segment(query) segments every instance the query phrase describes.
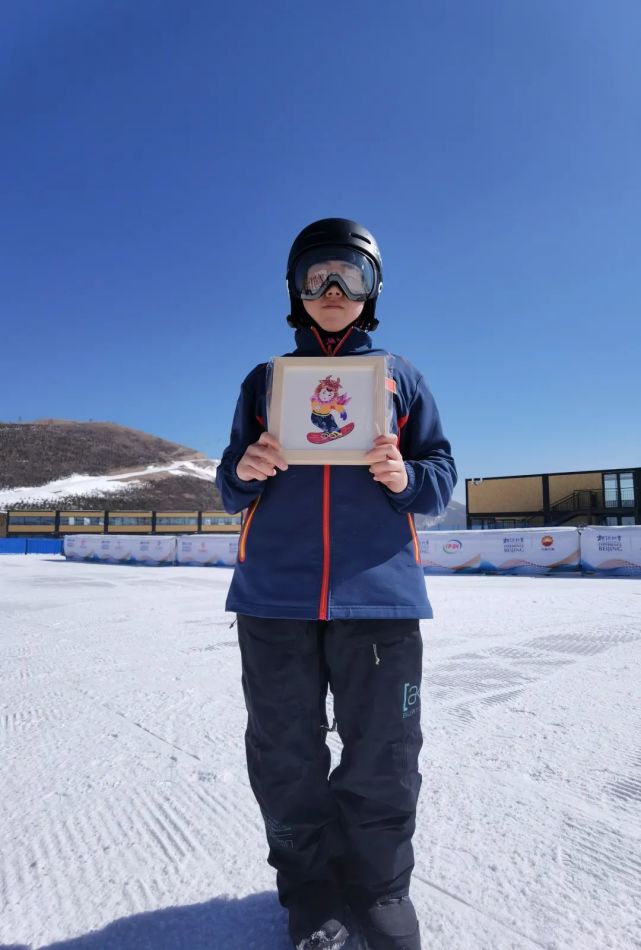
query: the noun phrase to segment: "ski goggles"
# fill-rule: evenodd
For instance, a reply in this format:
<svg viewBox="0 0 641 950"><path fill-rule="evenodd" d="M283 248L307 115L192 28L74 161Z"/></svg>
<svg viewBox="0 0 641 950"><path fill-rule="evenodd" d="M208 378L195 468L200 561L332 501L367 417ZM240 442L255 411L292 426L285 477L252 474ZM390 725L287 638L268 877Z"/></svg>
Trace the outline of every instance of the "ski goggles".
<svg viewBox="0 0 641 950"><path fill-rule="evenodd" d="M377 268L368 256L358 251L342 247L325 246L308 250L297 260L292 273L290 287L296 296L304 300L313 300L320 299L332 284L336 284L350 300L363 301L376 296L381 288Z"/></svg>

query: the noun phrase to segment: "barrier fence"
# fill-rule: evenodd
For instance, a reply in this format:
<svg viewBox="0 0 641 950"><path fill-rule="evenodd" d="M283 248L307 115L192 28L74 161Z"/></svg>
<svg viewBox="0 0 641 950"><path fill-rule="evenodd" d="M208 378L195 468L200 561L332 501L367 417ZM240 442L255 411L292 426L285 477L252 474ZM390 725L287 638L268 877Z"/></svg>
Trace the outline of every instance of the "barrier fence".
<svg viewBox="0 0 641 950"><path fill-rule="evenodd" d="M641 526L571 528L458 531L453 532L431 531L418 532L421 562L426 573L454 574L459 573L540 574L559 572L581 572L619 574L641 574ZM237 558L238 536L184 536L155 538L134 536L118 537L77 535L64 538L64 555L71 560L97 560L113 563L194 565L199 566L233 566Z"/></svg>
<svg viewBox="0 0 641 950"><path fill-rule="evenodd" d="M36 553L63 554L63 539L57 539L34 537L13 537L11 538L0 538L0 554L34 554Z"/></svg>
<svg viewBox="0 0 641 950"><path fill-rule="evenodd" d="M552 530L538 529L519 529L499 530L495 529L458 531L445 534L430 532L418 532L421 552L421 561L426 571L437 573L548 573L556 571L580 570L580 536L577 528L562 527Z"/></svg>
<svg viewBox="0 0 641 950"><path fill-rule="evenodd" d="M425 573L452 574L547 574L562 572L602 573L612 575L641 575L641 526L590 526L580 530L576 528L488 530L418 532L421 560ZM32 538L16 538L0 539L0 554L35 553L64 554L68 560L121 564L209 566L233 566L237 558L238 535L144 536L114 536L77 534L60 539Z"/></svg>

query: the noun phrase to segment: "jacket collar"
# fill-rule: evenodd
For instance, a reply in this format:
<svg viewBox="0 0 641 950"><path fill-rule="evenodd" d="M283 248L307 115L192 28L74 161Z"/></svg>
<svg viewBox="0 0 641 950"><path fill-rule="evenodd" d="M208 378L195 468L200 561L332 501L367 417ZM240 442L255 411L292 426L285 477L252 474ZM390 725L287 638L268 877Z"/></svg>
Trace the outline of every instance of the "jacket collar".
<svg viewBox="0 0 641 950"><path fill-rule="evenodd" d="M352 354L365 353L372 349L372 340L368 333L355 327L351 327L342 336L333 353L328 352L324 345L320 336L313 328L303 328L296 330L295 336L296 346L294 353L289 355L309 356L334 355L338 356Z"/></svg>

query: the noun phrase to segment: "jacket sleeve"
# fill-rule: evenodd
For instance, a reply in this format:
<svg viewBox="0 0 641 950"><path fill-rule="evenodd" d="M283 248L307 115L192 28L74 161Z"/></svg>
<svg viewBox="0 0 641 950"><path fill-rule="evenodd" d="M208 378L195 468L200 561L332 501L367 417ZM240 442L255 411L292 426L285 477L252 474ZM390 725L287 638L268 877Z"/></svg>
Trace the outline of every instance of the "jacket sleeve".
<svg viewBox="0 0 641 950"><path fill-rule="evenodd" d="M385 488L392 506L402 513L408 512L436 516L442 514L450 500L457 478L455 463L452 457L450 444L444 436L437 407L433 397L423 377L419 376L405 416L398 420L400 435L400 448L408 475L408 485L402 493L394 493Z"/></svg>
<svg viewBox="0 0 641 950"><path fill-rule="evenodd" d="M249 445L257 441L265 427L260 412L264 413L264 386L259 385L264 379L265 368L264 364L252 371L242 384L234 415L229 444L225 450L216 472L216 485L220 493L225 511L234 514L243 510L262 493L267 482L257 480L243 481L237 477L235 468Z"/></svg>

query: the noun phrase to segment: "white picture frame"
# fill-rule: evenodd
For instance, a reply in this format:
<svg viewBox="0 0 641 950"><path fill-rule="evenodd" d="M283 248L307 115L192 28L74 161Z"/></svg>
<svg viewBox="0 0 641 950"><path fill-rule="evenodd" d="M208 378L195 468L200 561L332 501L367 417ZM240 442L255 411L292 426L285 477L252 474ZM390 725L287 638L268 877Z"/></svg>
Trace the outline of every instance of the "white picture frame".
<svg viewBox="0 0 641 950"><path fill-rule="evenodd" d="M268 410L268 431L279 439L287 464L371 464L364 458L378 435L387 434L386 393L386 356L345 356L336 358L326 357L277 357L273 359L271 393Z"/></svg>

